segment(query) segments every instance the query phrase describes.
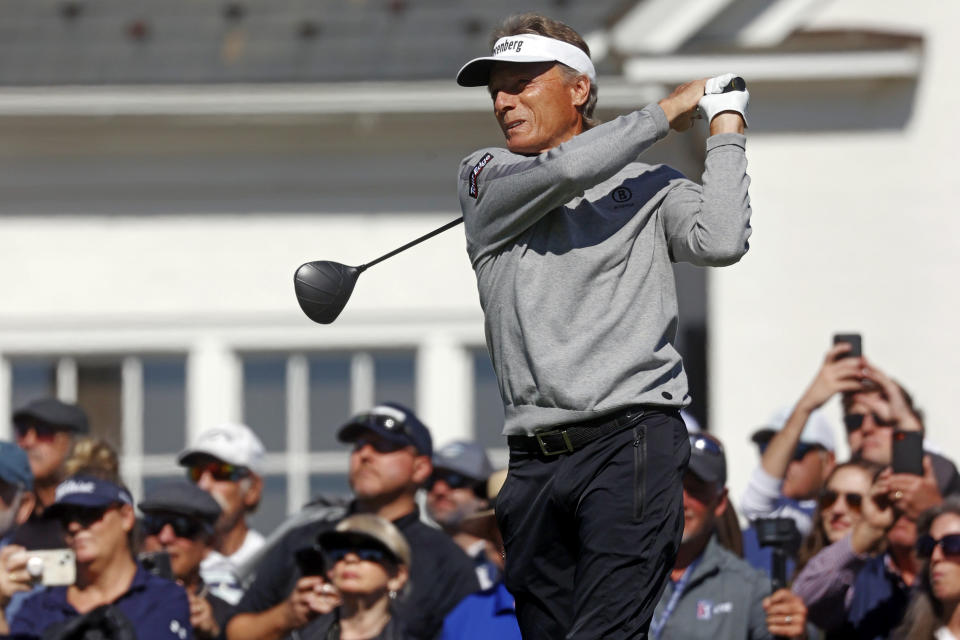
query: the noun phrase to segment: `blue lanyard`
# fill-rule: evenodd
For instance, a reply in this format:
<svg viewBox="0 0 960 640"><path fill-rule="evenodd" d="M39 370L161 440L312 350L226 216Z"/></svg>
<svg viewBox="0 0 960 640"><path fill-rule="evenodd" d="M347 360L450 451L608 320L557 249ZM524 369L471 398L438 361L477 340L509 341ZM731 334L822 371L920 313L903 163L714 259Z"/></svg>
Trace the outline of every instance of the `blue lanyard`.
<svg viewBox="0 0 960 640"><path fill-rule="evenodd" d="M688 581L699 562L700 558L698 556L686 569L684 573L679 580L675 583L673 591L659 619L654 618L651 622L650 631L651 637L655 640L659 639L668 620L674 611L682 595Z"/></svg>

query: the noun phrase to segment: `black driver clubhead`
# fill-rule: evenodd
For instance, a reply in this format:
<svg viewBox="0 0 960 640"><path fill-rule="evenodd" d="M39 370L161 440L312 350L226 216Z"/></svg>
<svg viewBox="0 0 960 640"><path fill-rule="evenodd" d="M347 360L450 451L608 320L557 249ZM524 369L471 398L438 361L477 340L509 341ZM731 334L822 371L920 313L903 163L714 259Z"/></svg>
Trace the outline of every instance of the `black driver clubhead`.
<svg viewBox="0 0 960 640"><path fill-rule="evenodd" d="M295 273L294 282L296 297L303 312L313 321L323 324L330 324L339 316L349 299L359 276L364 269L330 261L313 261L301 265Z"/></svg>

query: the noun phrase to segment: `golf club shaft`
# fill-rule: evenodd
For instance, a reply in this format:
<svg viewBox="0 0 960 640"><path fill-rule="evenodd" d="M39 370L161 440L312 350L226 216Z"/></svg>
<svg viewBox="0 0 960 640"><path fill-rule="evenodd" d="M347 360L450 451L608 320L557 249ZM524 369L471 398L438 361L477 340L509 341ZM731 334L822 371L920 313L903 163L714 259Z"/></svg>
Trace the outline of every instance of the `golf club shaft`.
<svg viewBox="0 0 960 640"><path fill-rule="evenodd" d="M460 217L404 245L357 268L361 272L391 257L416 245L462 223L464 217Z"/></svg>

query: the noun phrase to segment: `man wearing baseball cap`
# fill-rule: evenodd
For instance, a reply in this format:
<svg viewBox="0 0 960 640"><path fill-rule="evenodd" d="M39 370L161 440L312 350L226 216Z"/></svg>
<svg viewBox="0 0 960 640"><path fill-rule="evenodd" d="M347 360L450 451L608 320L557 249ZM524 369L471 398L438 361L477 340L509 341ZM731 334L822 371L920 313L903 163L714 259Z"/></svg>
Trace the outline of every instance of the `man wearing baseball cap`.
<svg viewBox="0 0 960 640"><path fill-rule="evenodd" d="M787 589L782 589L771 595L770 579L720 544L715 529L728 507L725 452L720 441L705 433L689 435L691 454L688 467L683 479L683 503L685 522L677 558L666 587L657 604L650 628L650 637L674 640L725 640L770 639L775 636L791 638L803 636L805 632L806 610L801 600Z"/></svg>
<svg viewBox="0 0 960 640"><path fill-rule="evenodd" d="M474 561L479 582L482 589L487 589L500 579L500 569L489 561L489 542L473 533L470 527L463 528L464 521L487 507L489 503L486 497L486 483L493 469L485 450L477 442L463 441L454 441L437 450L433 457L433 472L427 486L426 508L428 514Z"/></svg>
<svg viewBox="0 0 960 640"><path fill-rule="evenodd" d="M249 526L247 519L257 508L261 499L263 484L262 475L265 449L261 441L249 426L237 423L224 423L199 432L189 448L179 454L178 463L187 469L188 478L200 488L210 493L223 510L216 525L216 535L213 548L201 564L201 575L215 595L234 605L238 602L243 592L239 574L243 565L254 557L264 544L264 537Z"/></svg>
<svg viewBox="0 0 960 640"><path fill-rule="evenodd" d="M679 311L672 262L683 261L706 267L735 264L748 250L750 211L743 130L748 97L744 81L732 74L686 82L661 101L603 124L594 119L598 78L585 41L572 28L539 14L510 17L493 35L492 54L467 62L456 76L460 86L487 86L506 148L483 148L464 158L459 168L457 190L464 218L468 255L476 273L489 350L503 400L511 462L498 516L507 544L506 584L517 599L517 615L526 637L614 639L643 637L674 557L683 527L681 477L689 450L679 410L690 402L682 360L674 345ZM700 113L709 126L702 186L668 166L638 162L638 156L671 131L688 131Z"/></svg>
<svg viewBox="0 0 960 640"><path fill-rule="evenodd" d="M320 595L320 584L315 575L305 575L295 560L297 551L312 547L318 535L351 513L371 513L392 522L405 536L411 548L411 590L407 597L397 603L396 614L412 638L432 639L440 629L444 617L461 599L479 588L472 562L447 535L421 522L416 493L431 477L433 448L430 432L412 410L397 403L383 403L353 417L338 430L338 440L352 446L349 463L349 477L354 499L348 507L319 507L310 522L291 529L266 552L258 564L256 578L238 606L239 613L227 623L228 640L276 640L310 623L325 612L315 606L313 595Z"/></svg>
<svg viewBox="0 0 960 640"><path fill-rule="evenodd" d="M17 444L27 454L33 477L33 491L36 497L30 519L17 530L14 541L18 544L28 544L33 548L55 548L63 546L63 533L54 521L43 518L44 510L54 502L56 489L64 477L64 464L72 449L76 438L90 432L89 422L85 413L79 406L50 397L34 399L14 412L12 418Z"/></svg>
<svg viewBox="0 0 960 640"><path fill-rule="evenodd" d="M196 638L212 639L219 637L231 610L230 604L210 592L201 575L201 562L211 550L215 537L215 527L222 509L209 493L185 480L167 481L151 490L138 505L144 516L141 522L144 533L156 541L162 551L168 553L173 576L185 589L190 605L190 619Z"/></svg>

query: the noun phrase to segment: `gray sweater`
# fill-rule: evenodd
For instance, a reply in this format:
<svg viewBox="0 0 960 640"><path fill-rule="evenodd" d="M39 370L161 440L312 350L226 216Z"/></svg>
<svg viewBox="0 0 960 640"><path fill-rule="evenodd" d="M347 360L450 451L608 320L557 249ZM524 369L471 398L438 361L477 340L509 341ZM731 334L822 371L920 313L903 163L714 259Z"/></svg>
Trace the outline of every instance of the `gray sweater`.
<svg viewBox="0 0 960 640"><path fill-rule="evenodd" d="M506 435L529 434L552 426L589 419L635 404L681 407L690 402L681 359L673 345L678 322L676 291L671 261L686 261L698 265L721 266L737 262L747 250L750 211L744 135L726 134L709 137L702 187L668 166L638 163L638 155L670 131L665 115L657 104L601 125L537 156L518 155L501 148L480 149L462 161L457 186L465 222L468 255L476 272L488 346L504 403Z"/></svg>

